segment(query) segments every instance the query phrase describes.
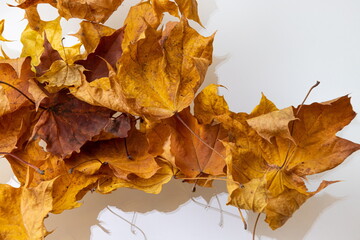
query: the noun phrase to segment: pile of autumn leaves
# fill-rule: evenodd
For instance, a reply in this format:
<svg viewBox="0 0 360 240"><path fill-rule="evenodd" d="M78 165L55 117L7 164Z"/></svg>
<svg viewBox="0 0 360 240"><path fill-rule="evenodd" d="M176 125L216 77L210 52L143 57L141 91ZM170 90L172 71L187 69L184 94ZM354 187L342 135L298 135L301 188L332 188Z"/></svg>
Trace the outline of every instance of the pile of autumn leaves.
<svg viewBox="0 0 360 240"><path fill-rule="evenodd" d="M164 1L156 0L140 3L130 9L123 28L116 30L95 22L104 22L123 1L96 1L96 5L80 1L20 1L18 7L25 9L28 24L21 37L23 47L21 58L9 59L4 52L0 64L1 81L9 84L0 84L0 150L10 163L15 175L21 184L20 189L4 184L0 185L0 239L40 239L48 234L42 222L48 213L59 213L79 206L79 200L89 191L109 193L118 188L127 187L139 189L149 193L160 193L162 185L174 177L203 186L210 186L214 178L226 178L229 192L229 203L239 208L266 214L266 220L273 229L282 226L298 207L309 198L332 182L323 181L316 192L308 192L304 182L307 176L334 168L353 152L359 149L359 145L335 136L338 131L351 122L355 115L350 104L350 99L346 96L327 102L279 109L264 96L257 107L250 114L230 112L223 97L218 95L216 85L210 85L197 95L211 61L213 36L203 37L189 26L187 19L192 19L201 24L197 15L196 1ZM77 34L80 43L72 47L63 47L60 18L47 22L41 20L36 10L36 3L48 3L58 8L61 17L78 17L91 21L83 21ZM160 25L165 12L181 18L179 22L168 22L165 27ZM0 41L7 41L2 36L4 21L0 21ZM194 115L188 108L194 102ZM45 150L38 142L46 143ZM86 51L79 51L82 45Z"/></svg>

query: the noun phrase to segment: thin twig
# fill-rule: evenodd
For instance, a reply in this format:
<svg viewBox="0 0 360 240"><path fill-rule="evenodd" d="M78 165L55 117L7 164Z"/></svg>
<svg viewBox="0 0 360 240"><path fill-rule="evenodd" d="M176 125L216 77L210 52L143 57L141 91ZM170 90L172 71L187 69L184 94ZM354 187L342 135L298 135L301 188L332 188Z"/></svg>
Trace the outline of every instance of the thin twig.
<svg viewBox="0 0 360 240"><path fill-rule="evenodd" d="M71 175L75 169L76 168L81 165L85 163L93 161L97 161L102 165L106 163L107 162L102 162L101 160L97 159L92 159L85 161L78 164L68 170L68 171Z"/></svg>

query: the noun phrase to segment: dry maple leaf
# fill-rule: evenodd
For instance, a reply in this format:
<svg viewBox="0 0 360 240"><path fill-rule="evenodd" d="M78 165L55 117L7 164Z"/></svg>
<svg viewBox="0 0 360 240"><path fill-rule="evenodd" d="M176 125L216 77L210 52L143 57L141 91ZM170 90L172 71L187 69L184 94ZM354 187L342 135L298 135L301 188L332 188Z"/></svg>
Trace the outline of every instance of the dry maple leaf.
<svg viewBox="0 0 360 240"><path fill-rule="evenodd" d="M71 95L63 91L52 95L48 99L48 103L44 103L43 106L47 108L42 112L40 117L34 127L33 135L37 136L44 140L47 144L47 150L53 154L65 157L76 151L80 151L80 147L87 141L91 140L95 136L99 134L105 127L108 123L109 119L114 112L108 109L91 105L88 104L77 99Z"/></svg>
<svg viewBox="0 0 360 240"><path fill-rule="evenodd" d="M155 160L154 156L148 153L149 145L145 135L134 128L129 134L129 137L123 139L119 138L103 141L93 142L89 142L82 147L80 153L73 154L67 161L67 164L75 170L91 175L98 173L104 173L124 180L128 180L128 175L133 174L141 178L150 178L158 171L159 167Z"/></svg>
<svg viewBox="0 0 360 240"><path fill-rule="evenodd" d="M76 172L70 173L69 171L70 167L66 165L63 159L48 152L45 152L39 144L39 141L31 141L25 148L13 151L13 154L44 171L43 176L33 171L28 171L28 167L10 156L6 156L13 170L15 175L21 184L24 185L28 181L27 185L30 187L35 187L45 181L54 180L52 193L53 199L53 207L51 211L53 213L60 213L65 210L81 206L81 203L78 202L81 198L95 186L97 181L104 176L100 175L95 175L93 176L84 174L80 172Z"/></svg>
<svg viewBox="0 0 360 240"><path fill-rule="evenodd" d="M52 191L54 180L44 181L37 186L32 188L25 187L15 188L5 184L0 184L0 203L1 207L0 224L0 238L10 240L39 240L44 238L48 233L45 228L43 223L44 219L52 209L52 204L53 200L52 195Z"/></svg>
<svg viewBox="0 0 360 240"><path fill-rule="evenodd" d="M227 132L219 125L211 125L199 124L196 118L190 114L189 107L173 117L162 121L149 129L147 134L151 147L150 152L156 153L171 162L180 172L176 174L180 177L191 178L201 185L206 186L211 186L211 177L224 176L225 174L224 170L225 164L224 158L225 154L225 148L220 141L227 139ZM166 148L170 148L170 159L168 154ZM200 180L209 176L209 180Z"/></svg>
<svg viewBox="0 0 360 240"><path fill-rule="evenodd" d="M149 26L146 31L145 37L130 45L127 51L125 51L120 59L118 72L115 74L114 70L108 63L109 73L109 78L101 78L89 83L85 81L80 87L71 89L71 93L78 98L90 104L107 107L116 111L127 112L131 114L145 117L151 119L160 119L170 117L190 105L193 100L195 93L202 83L204 79L206 71L211 61L213 36L207 37L203 37L190 27L184 18L180 23L171 23L164 32L163 36L157 31Z"/></svg>
<svg viewBox="0 0 360 240"><path fill-rule="evenodd" d="M160 37L155 31L150 28L146 31L146 37L129 46L129 51L125 51L120 61L120 67L118 72L125 98L127 98L132 109L138 115L157 119L166 118L171 116L187 107L193 100L195 93L202 83L204 79L207 68L211 62L212 46L213 36L206 38L199 35L195 30L190 27L184 18L180 23L168 25L161 40L161 46L159 43Z"/></svg>
<svg viewBox="0 0 360 240"><path fill-rule="evenodd" d="M288 108L276 111L267 100L262 100L263 106L259 106L243 121L235 134L236 138L236 144L227 143L228 153L227 162L229 179L243 184L244 189L231 182L228 183L229 197L229 203L240 208L249 209L267 214L266 220L271 228L275 229L283 225L292 214L307 199L315 194L332 182L324 181L315 192L308 192L304 181L306 176L322 172L333 168L340 164L353 152L360 149L360 145L338 137L334 135L350 122L355 116L348 97L344 96L338 99L323 103L314 103L310 105L302 105L297 108Z"/></svg>
<svg viewBox="0 0 360 240"><path fill-rule="evenodd" d="M105 177L99 181L99 185L97 191L104 194L109 193L119 188L125 187L137 189L143 191L147 193L156 194L160 193L164 184L170 181L174 174L172 166L167 162L160 159L155 159L160 168L157 171L154 175L149 178L142 178L135 175L131 173L127 178L127 180L115 177Z"/></svg>

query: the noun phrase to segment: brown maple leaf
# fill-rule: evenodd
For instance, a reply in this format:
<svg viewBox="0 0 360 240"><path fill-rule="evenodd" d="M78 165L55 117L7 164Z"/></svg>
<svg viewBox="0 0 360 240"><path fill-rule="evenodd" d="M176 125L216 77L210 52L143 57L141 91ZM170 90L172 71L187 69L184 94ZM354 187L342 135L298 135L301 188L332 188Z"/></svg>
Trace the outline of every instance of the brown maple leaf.
<svg viewBox="0 0 360 240"><path fill-rule="evenodd" d="M42 138L47 144L47 150L53 154L65 157L76 151L80 151L80 147L87 141L91 140L95 136L99 134L105 127L108 123L109 119L114 112L108 109L91 105L81 101L64 91L61 91L48 98L48 102L42 104L46 109L42 112L40 117L34 127L33 135Z"/></svg>
<svg viewBox="0 0 360 240"><path fill-rule="evenodd" d="M171 162L174 166L181 171L176 174L181 178L193 178L198 184L206 186L211 186L211 177L224 176L225 159L225 148L220 141L227 139L227 132L219 125L211 125L199 124L196 118L190 114L189 107L177 115L165 120L149 129L147 134L151 145L150 151L159 155ZM209 180L200 180L209 176Z"/></svg>

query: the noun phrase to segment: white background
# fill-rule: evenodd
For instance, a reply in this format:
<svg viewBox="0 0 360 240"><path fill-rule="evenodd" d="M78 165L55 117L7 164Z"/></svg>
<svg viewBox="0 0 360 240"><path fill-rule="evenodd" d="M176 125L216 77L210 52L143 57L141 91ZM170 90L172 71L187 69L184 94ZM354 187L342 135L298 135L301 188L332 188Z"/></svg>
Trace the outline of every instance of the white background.
<svg viewBox="0 0 360 240"><path fill-rule="evenodd" d="M262 92L280 108L300 104L308 90L317 80L322 83L313 92L307 102L328 100L350 93L355 111L360 112L360 1L353 0L199 0L200 17L206 29L202 29L197 24L191 24L207 36L217 30L214 48L214 62L208 73L205 84L218 83L226 86L228 90L222 90L233 111L250 111L258 103ZM251 239L251 232L256 216L250 212L247 217L250 231L244 231L236 208L225 206L226 198L224 183L217 183L213 189L200 189L193 195L189 184L173 181L164 186L163 192L158 195L149 195L136 190L120 189L109 195L89 194L81 201L85 204L80 208L64 212L60 215L51 215L46 221L47 228L56 231L47 238L52 240L89 239L98 240L109 239L145 239L137 228L134 235L127 222L106 209L108 205L117 214L130 222L133 217L133 212L137 212L135 224L143 230L148 240L213 239L240 240ZM275 231L270 230L262 218L257 229L258 239L265 240L269 239L316 240L360 239L359 217L360 213L360 153L355 153L337 168L315 177L310 177L309 187L313 190L322 179L344 181L329 187L305 203L283 227ZM6 18L4 36L15 41L11 43L2 43L3 48L12 57L17 57L21 48L19 36L27 21L21 21L23 14L20 9L6 7L5 1L0 1L0 19ZM127 0L106 24L117 28L121 27L124 17L129 6L138 2L133 0ZM338 135L360 143L360 120L358 116L350 125ZM191 197L202 203L209 201L212 207L219 208L214 194L217 194L223 209L234 214L224 213L223 227L218 226L221 220L219 212L211 208L206 208L192 201ZM12 175L6 162L1 160L1 183L7 183ZM72 20L68 22L63 21L64 34L77 32L78 21ZM56 17L56 11L40 6L44 19L50 20ZM73 39L67 36L66 41L70 44Z"/></svg>

